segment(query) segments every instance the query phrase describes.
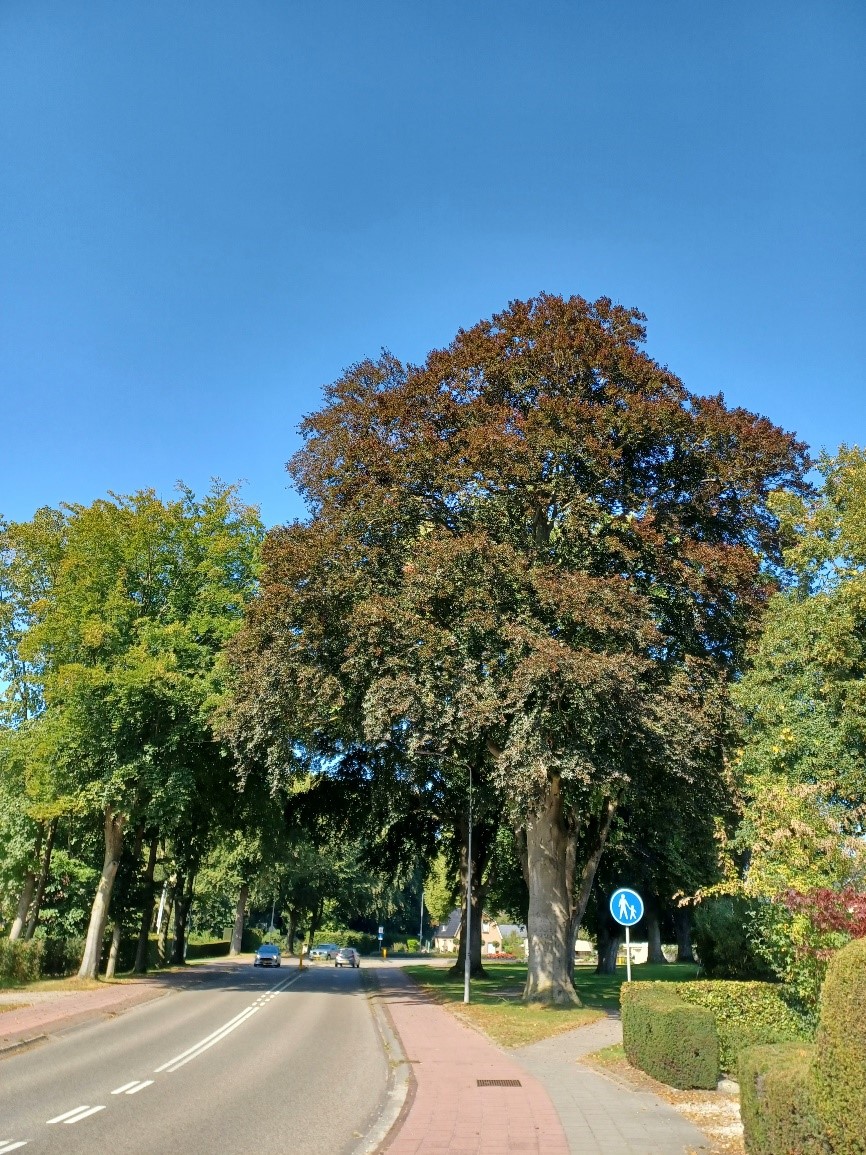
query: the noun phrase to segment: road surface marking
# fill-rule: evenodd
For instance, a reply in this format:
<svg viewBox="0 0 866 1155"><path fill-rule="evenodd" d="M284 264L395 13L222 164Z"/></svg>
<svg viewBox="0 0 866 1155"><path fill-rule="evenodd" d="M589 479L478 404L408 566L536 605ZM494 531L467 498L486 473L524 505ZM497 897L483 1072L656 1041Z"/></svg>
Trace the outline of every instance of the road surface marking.
<svg viewBox="0 0 866 1155"><path fill-rule="evenodd" d="M203 1041L195 1047L184 1057L178 1057L177 1061L171 1061L167 1068L168 1073L172 1073L220 1041L260 1010L260 1007L252 1007L247 1010L244 1015L228 1025L212 1037Z"/></svg>
<svg viewBox="0 0 866 1155"><path fill-rule="evenodd" d="M5 1155L5 1153L16 1150L26 1145L27 1141L19 1141L15 1142L11 1141L0 1141L3 1145L0 1148L0 1155Z"/></svg>
<svg viewBox="0 0 866 1155"><path fill-rule="evenodd" d="M147 1080L142 1082L138 1085L127 1091L126 1094L131 1095L135 1094L146 1088L148 1086L152 1085L153 1080Z"/></svg>
<svg viewBox="0 0 866 1155"><path fill-rule="evenodd" d="M64 1121L69 1117L77 1114L82 1111L89 1109L87 1105L83 1106L80 1106L55 1117L47 1121L47 1125L55 1124Z"/></svg>
<svg viewBox="0 0 866 1155"><path fill-rule="evenodd" d="M76 1123L88 1117L105 1109L104 1105L91 1107L78 1114L64 1120L65 1125Z"/></svg>
<svg viewBox="0 0 866 1155"><path fill-rule="evenodd" d="M194 1045L166 1062L154 1070L154 1073L160 1073L170 1067L177 1062L196 1051L205 1043L219 1035L231 1025L250 1016L259 1007L249 1007L240 1012L221 1027L217 1029L204 1039Z"/></svg>
<svg viewBox="0 0 866 1155"><path fill-rule="evenodd" d="M131 1088L136 1086L138 1082L136 1079L127 1083L116 1089L111 1091L111 1095L116 1095L121 1094L127 1092Z"/></svg>
<svg viewBox="0 0 866 1155"><path fill-rule="evenodd" d="M153 1073L167 1072L172 1073L220 1041L263 1007L266 999L285 989L289 985L297 980L298 975L292 975L273 988L269 995L261 995L250 1005L208 1036L155 1069Z"/></svg>

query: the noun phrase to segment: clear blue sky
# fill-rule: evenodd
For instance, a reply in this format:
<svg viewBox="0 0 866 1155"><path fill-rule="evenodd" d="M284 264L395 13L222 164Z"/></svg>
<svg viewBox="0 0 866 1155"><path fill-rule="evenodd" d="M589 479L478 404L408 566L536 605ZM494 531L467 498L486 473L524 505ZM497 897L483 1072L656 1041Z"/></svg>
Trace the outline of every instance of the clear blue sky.
<svg viewBox="0 0 866 1155"><path fill-rule="evenodd" d="M411 361L514 298L545 291L610 297L648 313L650 351L699 392L715 391L770 416L817 447L863 441L866 272L866 4L861 0L620 0L616 4L566 0L317 1L2 0L0 21L0 513L24 519L39 506L152 486L167 496L179 477L200 492L212 477L243 479L269 525L302 512L283 472L301 415L319 406L320 388L349 364L384 347Z"/></svg>

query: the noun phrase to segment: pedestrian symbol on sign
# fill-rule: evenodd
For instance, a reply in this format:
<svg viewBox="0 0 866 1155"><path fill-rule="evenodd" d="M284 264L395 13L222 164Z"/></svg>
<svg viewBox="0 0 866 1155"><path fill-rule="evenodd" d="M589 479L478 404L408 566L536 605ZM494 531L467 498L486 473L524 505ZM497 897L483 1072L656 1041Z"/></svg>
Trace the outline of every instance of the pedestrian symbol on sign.
<svg viewBox="0 0 866 1155"><path fill-rule="evenodd" d="M640 921L644 912L644 905L639 893L629 888L619 888L613 894L610 899L609 907L611 915L616 922L625 927L626 949L627 980L631 982L631 957L630 928Z"/></svg>

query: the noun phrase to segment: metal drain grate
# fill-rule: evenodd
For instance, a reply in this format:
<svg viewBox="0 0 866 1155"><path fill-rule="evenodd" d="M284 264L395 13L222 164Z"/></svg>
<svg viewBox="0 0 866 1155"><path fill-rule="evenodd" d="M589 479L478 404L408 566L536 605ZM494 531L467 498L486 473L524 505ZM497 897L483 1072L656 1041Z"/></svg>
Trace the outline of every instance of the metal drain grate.
<svg viewBox="0 0 866 1155"><path fill-rule="evenodd" d="M522 1085L520 1079L477 1079L477 1087L519 1087Z"/></svg>

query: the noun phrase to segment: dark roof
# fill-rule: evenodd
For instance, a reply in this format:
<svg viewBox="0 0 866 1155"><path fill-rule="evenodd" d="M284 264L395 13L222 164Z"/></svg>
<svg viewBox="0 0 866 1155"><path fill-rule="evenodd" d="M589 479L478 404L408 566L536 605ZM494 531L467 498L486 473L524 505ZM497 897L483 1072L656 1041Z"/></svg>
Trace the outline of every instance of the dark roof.
<svg viewBox="0 0 866 1155"><path fill-rule="evenodd" d="M518 935L524 940L527 936L527 930L525 925L519 924L499 923L498 928L503 938L510 935Z"/></svg>
<svg viewBox="0 0 866 1155"><path fill-rule="evenodd" d="M461 909L455 909L451 913L446 921L436 927L433 933L433 937L450 938L456 937L459 933L461 924Z"/></svg>

